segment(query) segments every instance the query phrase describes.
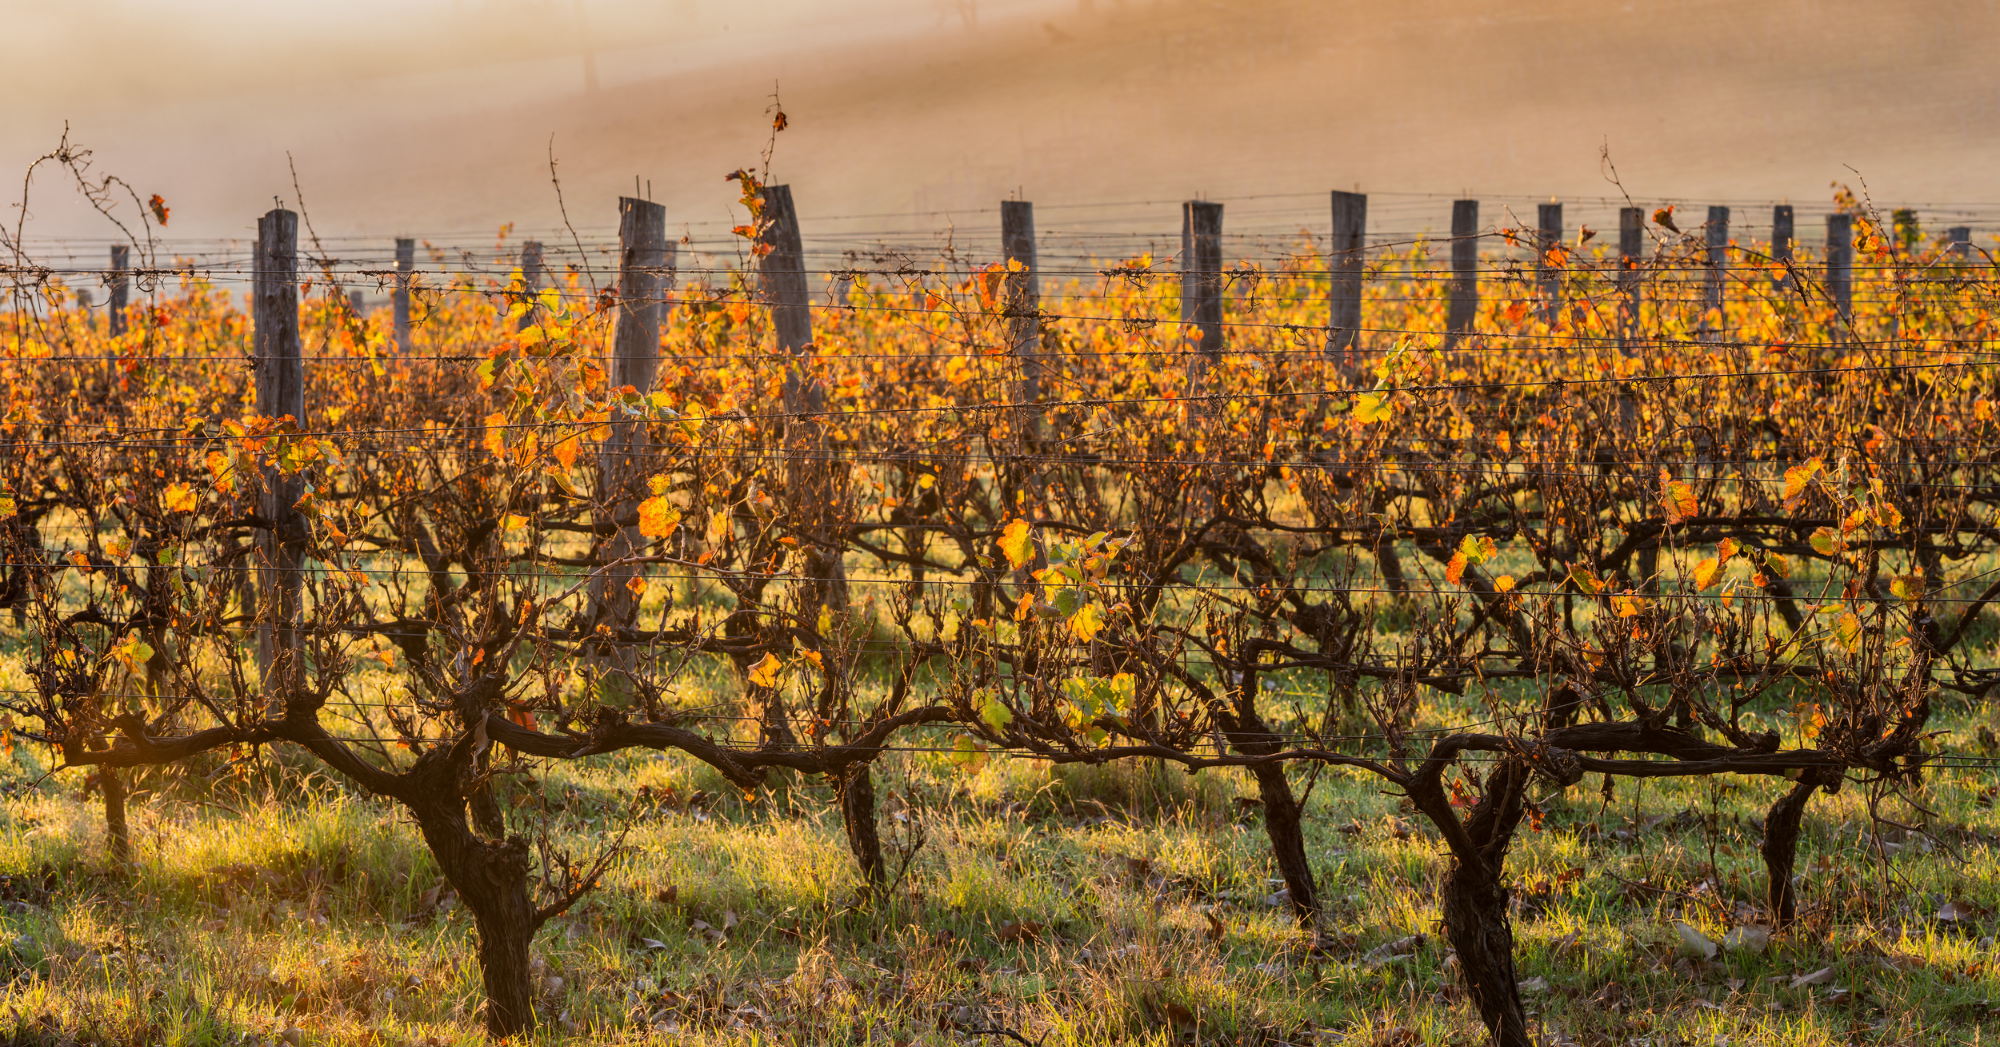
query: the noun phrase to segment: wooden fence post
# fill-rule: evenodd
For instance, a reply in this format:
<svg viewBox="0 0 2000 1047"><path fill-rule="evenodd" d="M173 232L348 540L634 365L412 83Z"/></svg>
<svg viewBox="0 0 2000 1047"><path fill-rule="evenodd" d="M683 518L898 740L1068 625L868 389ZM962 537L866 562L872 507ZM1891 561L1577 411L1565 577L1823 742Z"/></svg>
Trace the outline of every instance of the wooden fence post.
<svg viewBox="0 0 2000 1047"><path fill-rule="evenodd" d="M297 268L297 213L278 207L259 219L253 282L253 320L258 414L271 418L291 417L302 429L305 424L304 383L301 349ZM282 476L275 467L265 467L261 515L267 521L258 538L261 606L258 610L258 662L263 686L272 700L272 711L281 713L285 692L301 678L295 632L301 608L303 520L295 505L303 490L303 478Z"/></svg>
<svg viewBox="0 0 2000 1047"><path fill-rule="evenodd" d="M1183 206L1181 266L1182 280L1180 317L1183 324L1194 324L1199 330L1198 347L1203 356L1211 359L1220 354L1224 344L1222 290L1222 204L1202 201L1186 201Z"/></svg>
<svg viewBox="0 0 2000 1047"><path fill-rule="evenodd" d="M1645 214L1642 207L1627 206L1619 210L1619 284L1623 292L1621 335L1621 344L1628 349L1639 317L1642 289L1641 268L1644 251L1644 230Z"/></svg>
<svg viewBox="0 0 2000 1047"><path fill-rule="evenodd" d="M1447 307L1447 329L1446 348L1451 347L1471 334L1478 308L1479 204L1478 200L1458 200L1453 203L1451 229L1451 260L1452 276Z"/></svg>
<svg viewBox="0 0 2000 1047"><path fill-rule="evenodd" d="M1035 232L1032 204L1026 201L1001 201L1003 251L1008 267L1005 314L1009 321L1012 352L1018 361L1021 375L1018 402L1027 405L1038 405L1041 393L1039 286ZM1042 422L1041 412L1037 406L1021 408L1022 428L1031 446L1040 443Z"/></svg>
<svg viewBox="0 0 2000 1047"><path fill-rule="evenodd" d="M1827 242L1825 252L1825 283L1827 295L1843 319L1851 319L1853 286L1853 251L1852 216L1835 212L1826 218Z"/></svg>
<svg viewBox="0 0 2000 1047"><path fill-rule="evenodd" d="M1776 262L1790 262L1794 255L1793 245L1795 232L1795 219L1793 205L1781 204L1773 207L1771 247L1771 257Z"/></svg>
<svg viewBox="0 0 2000 1047"><path fill-rule="evenodd" d="M129 302L129 247L125 245L113 245L110 250L112 276L109 283L108 330L113 337L121 335L126 331L126 318L125 311Z"/></svg>
<svg viewBox="0 0 2000 1047"><path fill-rule="evenodd" d="M772 185L761 188L762 206L758 238L760 245L768 249L759 265L760 292L771 311L779 352L789 359L783 390L785 411L792 414L817 414L823 407L824 391L807 373L802 358L811 353L813 335L800 229L788 185Z"/></svg>
<svg viewBox="0 0 2000 1047"><path fill-rule="evenodd" d="M1358 360L1358 342L1362 320L1362 287L1365 262L1366 194L1333 190L1331 197L1332 236L1328 260L1330 282L1329 295L1329 325L1331 330L1326 352L1351 368Z"/></svg>
<svg viewBox="0 0 2000 1047"><path fill-rule="evenodd" d="M1792 285L1789 269L1794 257L1795 217L1793 205L1781 204L1773 207L1770 255L1772 261L1786 267L1786 271L1774 278L1774 286L1781 292L1789 290Z"/></svg>
<svg viewBox="0 0 2000 1047"><path fill-rule="evenodd" d="M1971 247L1972 231L1969 226L1955 226L1948 228L1947 233L1950 253L1959 260L1969 260L1971 255Z"/></svg>
<svg viewBox="0 0 2000 1047"><path fill-rule="evenodd" d="M1561 270L1549 262L1550 250L1561 245L1563 238L1563 205L1557 201L1538 205L1537 254L1538 271L1545 320L1552 325L1557 322L1561 307Z"/></svg>
<svg viewBox="0 0 2000 1047"><path fill-rule="evenodd" d="M788 417L785 429L787 493L804 548L807 580L800 593L801 609L810 612L823 607L841 610L848 606L842 543L830 533L840 525L846 501L843 476L823 450L824 387L809 371L814 341L800 225L788 184L762 187L758 243L767 250L759 264L759 289L770 311L780 354L787 359L782 401Z"/></svg>
<svg viewBox="0 0 2000 1047"><path fill-rule="evenodd" d="M665 207L649 201L620 197L620 263L611 355L607 368L608 385L613 391L631 385L642 397L651 393L656 382L664 290L670 285L666 273L673 264L673 250L665 235ZM636 524L618 525L636 517L650 440L644 420L614 420L600 449L598 498L614 530L601 546L597 559L604 563L642 554L647 543ZM629 584L644 571L638 564L607 569L592 589L591 620L616 632L630 625L639 603ZM624 648L613 648L612 664L622 671L631 669Z"/></svg>
<svg viewBox="0 0 2000 1047"><path fill-rule="evenodd" d="M1705 274L1703 327L1712 333L1721 334L1727 323L1720 314L1724 306L1725 274L1729 236L1730 208L1723 206L1709 206L1705 229ZM1712 309L1718 314L1713 327L1709 327L1706 313Z"/></svg>
<svg viewBox="0 0 2000 1047"><path fill-rule="evenodd" d="M357 318L362 316L364 308L364 296L361 290L349 290L348 301L352 315Z"/></svg>
<svg viewBox="0 0 2000 1047"><path fill-rule="evenodd" d="M415 239L400 238L395 241L396 283L392 298L393 310L394 337L399 351L406 354L411 351L412 344L411 321L411 287L414 270Z"/></svg>
<svg viewBox="0 0 2000 1047"><path fill-rule="evenodd" d="M543 288L547 275L543 244L538 241L530 240L523 243L520 258L520 265L526 292L531 298L530 306L517 321L517 330L524 330L534 322L539 308L531 299Z"/></svg>

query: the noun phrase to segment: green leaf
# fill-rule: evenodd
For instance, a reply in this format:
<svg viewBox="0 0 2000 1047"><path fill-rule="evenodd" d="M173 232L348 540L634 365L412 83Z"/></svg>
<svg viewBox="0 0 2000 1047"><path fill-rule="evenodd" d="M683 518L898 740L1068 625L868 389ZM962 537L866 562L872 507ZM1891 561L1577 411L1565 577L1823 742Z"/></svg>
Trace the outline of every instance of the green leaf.
<svg viewBox="0 0 2000 1047"><path fill-rule="evenodd" d="M1000 732L1014 719L1011 710L996 697L988 700L981 708L980 715L983 722L996 733Z"/></svg>

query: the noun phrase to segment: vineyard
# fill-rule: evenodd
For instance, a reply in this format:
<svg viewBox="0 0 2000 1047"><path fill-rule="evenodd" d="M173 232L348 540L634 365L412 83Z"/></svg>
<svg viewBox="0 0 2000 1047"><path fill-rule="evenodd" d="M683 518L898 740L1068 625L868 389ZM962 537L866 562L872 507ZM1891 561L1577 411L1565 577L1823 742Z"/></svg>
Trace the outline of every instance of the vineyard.
<svg viewBox="0 0 2000 1047"><path fill-rule="evenodd" d="M264 215L256 245L176 245L150 220L131 222L110 266L43 263L15 233L0 347L4 654L6 1014L17 1043L476 1042L485 1036L823 1043L1723 1043L1974 1042L2000 1001L1992 957L1997 742L1987 695L2000 680L2000 425L1993 341L2000 277L1983 248L1842 192L1826 215L1826 247L1795 239L1790 206L1757 229L1626 204L1604 238L1544 204L1531 224L1458 203L1447 234L1370 236L1364 196L1334 193L1331 222L1255 246L1222 235L1223 204L1185 204L1181 242L1127 256L1039 245L1029 204L1008 201L985 232L927 249L813 240L789 193L739 171L743 225L711 241L669 237L664 207L622 199L618 236L380 250L320 240L294 209Z"/></svg>

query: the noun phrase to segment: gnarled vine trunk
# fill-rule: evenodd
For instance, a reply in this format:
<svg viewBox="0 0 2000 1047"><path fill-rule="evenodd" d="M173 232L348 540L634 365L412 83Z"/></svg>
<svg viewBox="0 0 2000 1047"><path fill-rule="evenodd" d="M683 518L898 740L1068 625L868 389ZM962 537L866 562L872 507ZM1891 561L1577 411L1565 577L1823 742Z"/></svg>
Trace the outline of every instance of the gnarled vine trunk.
<svg viewBox="0 0 2000 1047"><path fill-rule="evenodd" d="M1284 880L1294 915L1300 925L1308 930L1317 929L1320 912L1315 880L1307 858L1302 829L1302 808L1291 791L1283 763L1254 764L1253 769L1263 803L1266 829L1280 874Z"/></svg>
<svg viewBox="0 0 2000 1047"><path fill-rule="evenodd" d="M1813 792L1823 786L1831 787L1827 778L1817 774L1808 773L1771 807L1766 819L1760 849L1766 865L1768 901L1776 926L1784 929L1796 920L1796 895L1792 880L1803 815Z"/></svg>
<svg viewBox="0 0 2000 1047"><path fill-rule="evenodd" d="M1531 1047L1525 1011L1518 992L1509 907L1510 898L1502 879L1507 848L1524 812L1525 789L1531 773L1525 761L1512 755L1500 761L1488 778L1485 792L1459 827L1441 788L1416 797L1420 808L1452 841L1452 863L1445 878L1441 901L1443 931L1456 952L1465 986L1489 1031L1491 1042L1502 1047Z"/></svg>
<svg viewBox="0 0 2000 1047"><path fill-rule="evenodd" d="M536 1022L529 952L539 921L528 887L529 846L519 835L503 841L481 839L468 828L466 802L456 774L440 749L422 759L411 774L421 783L399 798L408 806L442 872L474 919L486 1002L485 1025L490 1036L505 1037L533 1028Z"/></svg>
<svg viewBox="0 0 2000 1047"><path fill-rule="evenodd" d="M863 894L872 895L886 887L887 875L877 827L877 815L870 763L862 762L850 766L834 780L848 843L864 877Z"/></svg>

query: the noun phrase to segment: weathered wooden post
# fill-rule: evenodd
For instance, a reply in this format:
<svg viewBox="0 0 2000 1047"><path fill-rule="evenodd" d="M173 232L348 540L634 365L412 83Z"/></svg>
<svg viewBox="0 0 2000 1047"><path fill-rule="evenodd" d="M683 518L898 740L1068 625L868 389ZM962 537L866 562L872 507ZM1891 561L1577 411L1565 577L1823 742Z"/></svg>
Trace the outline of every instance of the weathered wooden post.
<svg viewBox="0 0 2000 1047"><path fill-rule="evenodd" d="M1710 206L1705 227L1705 274L1703 327L1711 333L1720 334L1726 325L1722 312L1724 306L1725 276L1729 238L1730 209L1724 206ZM1711 311L1717 313L1712 326L1706 314Z"/></svg>
<svg viewBox="0 0 2000 1047"><path fill-rule="evenodd" d="M832 531L839 526L845 498L832 469L815 460L823 431L824 387L812 374L813 332L800 227L793 199L787 184L760 188L758 244L766 250L759 265L759 291L770 310L780 353L787 362L782 394L786 413L787 485L796 495L793 510L798 516L801 542L806 542L806 579L800 591L802 608L811 611L823 606L839 610L848 605L841 543Z"/></svg>
<svg viewBox="0 0 2000 1047"><path fill-rule="evenodd" d="M611 390L630 386L642 396L652 393L657 376L663 293L668 283L666 273L673 263L673 249L666 239L664 206L645 200L620 197L620 255L618 308L614 316L611 356L606 371ZM650 438L645 421L614 420L600 449L598 499L604 508L604 521L615 528L602 544L597 559L603 563L642 554L647 541L635 524L619 525L637 515ZM637 611L637 600L630 583L644 572L637 564L607 569L592 589L592 621L616 632L630 625ZM623 647L613 647L611 664L628 672L632 664Z"/></svg>
<svg viewBox="0 0 2000 1047"><path fill-rule="evenodd" d="M517 330L524 330L534 322L539 308L532 300L544 286L547 276L543 244L538 241L530 240L523 243L520 258L520 263L525 291L531 300L528 308L517 321Z"/></svg>
<svg viewBox="0 0 2000 1047"><path fill-rule="evenodd" d="M1447 349L1471 334L1478 308L1479 204L1478 200L1456 200L1453 205L1451 227L1451 261L1452 275L1447 306Z"/></svg>
<svg viewBox="0 0 2000 1047"><path fill-rule="evenodd" d="M1645 214L1643 208L1629 206L1619 209L1619 284L1623 292L1621 338L1622 346L1629 349L1638 320L1641 304Z"/></svg>
<svg viewBox="0 0 2000 1047"><path fill-rule="evenodd" d="M348 302L351 313L355 318L360 318L364 311L364 296L361 290L349 290L348 297Z"/></svg>
<svg viewBox="0 0 2000 1047"><path fill-rule="evenodd" d="M800 229L788 185L771 185L759 190L762 202L757 242L767 250L759 264L760 290L771 314L780 352L788 361L783 393L785 410L792 414L816 414L823 409L824 391L809 375L805 359L812 351L812 327Z"/></svg>
<svg viewBox="0 0 2000 1047"><path fill-rule="evenodd" d="M1038 405L1041 393L1039 294L1035 233L1032 204L1026 201L1001 201L1003 251L1008 268L1005 314L1008 320L1012 352L1017 359L1021 377L1016 400L1025 405ZM1020 408L1023 432L1031 446L1040 443L1042 419L1038 406Z"/></svg>
<svg viewBox="0 0 2000 1047"><path fill-rule="evenodd" d="M1538 205L1537 258L1540 288L1543 299L1543 312L1546 323L1555 324L1560 314L1561 302L1561 268L1552 263L1551 254L1560 247L1563 239L1563 205L1557 201Z"/></svg>
<svg viewBox="0 0 2000 1047"><path fill-rule="evenodd" d="M1220 354L1224 344L1222 290L1222 204L1203 201L1186 201L1183 206L1181 266L1182 282L1180 317L1183 325L1194 325L1198 332L1198 349L1203 356L1211 360Z"/></svg>
<svg viewBox="0 0 2000 1047"><path fill-rule="evenodd" d="M843 555L849 501L844 481L846 470L825 454L824 389L809 369L814 346L800 224L788 185L763 186L756 240L765 252L759 265L759 289L771 313L779 350L788 365L783 389L785 413L785 507L802 547L802 571L795 598L798 612L809 621L818 613L845 611L848 601ZM888 875L877 828L871 764L864 761L850 766L834 782L850 848L870 892L886 886ZM781 693L764 688L762 717L766 731L790 734ZM920 309L924 304L923 292L916 291Z"/></svg>
<svg viewBox="0 0 2000 1047"><path fill-rule="evenodd" d="M1793 205L1780 204L1773 207L1770 259L1785 269L1774 280L1774 286L1781 293L1792 287L1789 269L1794 257L1795 217Z"/></svg>
<svg viewBox="0 0 2000 1047"><path fill-rule="evenodd" d="M275 419L289 417L302 428L305 423L304 382L301 349L297 269L297 213L278 207L259 219L253 281L253 316L257 403L259 415ZM265 467L261 513L265 525L258 538L260 606L257 614L259 675L275 714L280 714L288 692L301 678L295 631L301 609L303 520L295 505L303 490L303 478L283 476L274 465Z"/></svg>
<svg viewBox="0 0 2000 1047"><path fill-rule="evenodd" d="M1949 243L1949 251L1957 260L1970 260L1972 244L1972 229L1968 226L1953 226L1946 231Z"/></svg>
<svg viewBox="0 0 2000 1047"><path fill-rule="evenodd" d="M1826 293L1842 319L1851 319L1853 287L1853 249L1852 216L1841 213L1828 214L1826 221L1827 241L1825 252L1825 281Z"/></svg>
<svg viewBox="0 0 2000 1047"><path fill-rule="evenodd" d="M1332 236L1328 258L1329 276L1329 318L1330 336L1326 351L1348 367L1357 363L1358 342L1362 320L1362 291L1365 260L1366 194L1333 190L1331 194Z"/></svg>
<svg viewBox="0 0 2000 1047"><path fill-rule="evenodd" d="M411 287L413 279L415 239L398 238L395 242L396 283L392 298L394 338L399 351L406 354L410 352L412 347L411 316Z"/></svg>
<svg viewBox="0 0 2000 1047"><path fill-rule="evenodd" d="M107 317L109 334L115 337L126 332L126 309L129 303L129 247L125 245L113 245L110 250L111 274L109 285L109 301Z"/></svg>

